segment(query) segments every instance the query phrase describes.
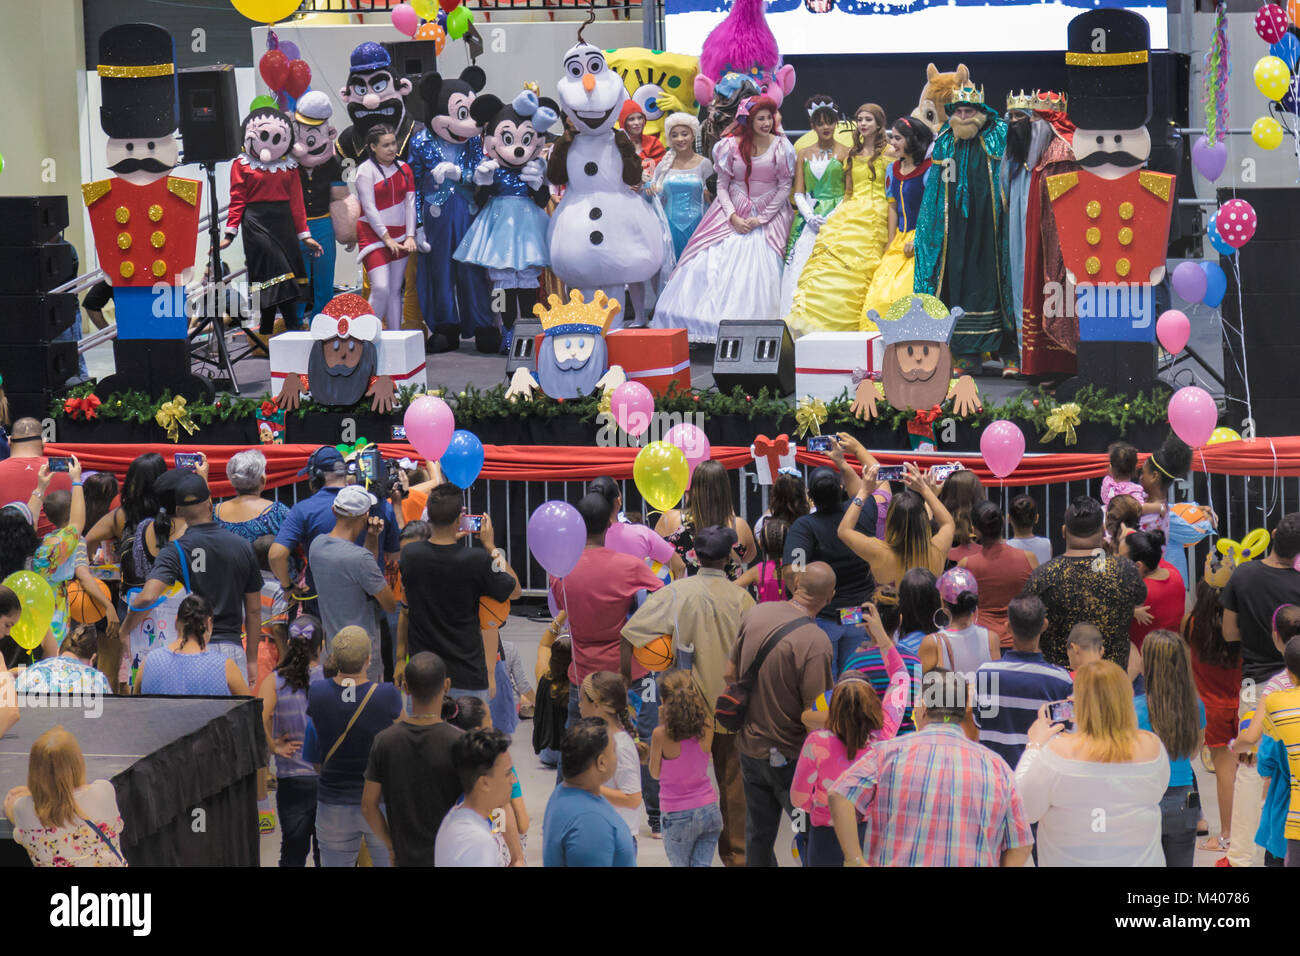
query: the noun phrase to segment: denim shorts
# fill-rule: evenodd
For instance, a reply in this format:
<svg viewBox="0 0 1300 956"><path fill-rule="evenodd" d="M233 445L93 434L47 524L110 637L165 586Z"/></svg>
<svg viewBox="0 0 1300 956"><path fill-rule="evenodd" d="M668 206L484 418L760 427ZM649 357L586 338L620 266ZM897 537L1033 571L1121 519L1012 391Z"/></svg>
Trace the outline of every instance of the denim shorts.
<svg viewBox="0 0 1300 956"><path fill-rule="evenodd" d="M217 651L224 657L234 659L245 681L248 681L248 670L245 650L241 644L233 642L221 641L214 641L209 643L209 648Z"/></svg>
<svg viewBox="0 0 1300 956"><path fill-rule="evenodd" d="M715 801L700 807L678 811L665 811L661 813L662 836L666 853L673 867L706 867L711 866L723 828L723 822L719 804Z"/></svg>

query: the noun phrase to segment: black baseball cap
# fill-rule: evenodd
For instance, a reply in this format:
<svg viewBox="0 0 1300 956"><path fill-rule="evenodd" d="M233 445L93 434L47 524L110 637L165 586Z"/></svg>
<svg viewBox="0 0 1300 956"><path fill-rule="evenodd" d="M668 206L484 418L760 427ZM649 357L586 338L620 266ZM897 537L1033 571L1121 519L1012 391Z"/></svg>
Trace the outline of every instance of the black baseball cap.
<svg viewBox="0 0 1300 956"><path fill-rule="evenodd" d="M210 491L205 480L195 472L183 469L170 469L154 482L154 491L165 501L170 498L177 508L201 503L210 499Z"/></svg>
<svg viewBox="0 0 1300 956"><path fill-rule="evenodd" d="M733 528L714 525L696 531L694 537L694 549L697 557L707 560L720 560L728 556L738 541L738 537Z"/></svg>

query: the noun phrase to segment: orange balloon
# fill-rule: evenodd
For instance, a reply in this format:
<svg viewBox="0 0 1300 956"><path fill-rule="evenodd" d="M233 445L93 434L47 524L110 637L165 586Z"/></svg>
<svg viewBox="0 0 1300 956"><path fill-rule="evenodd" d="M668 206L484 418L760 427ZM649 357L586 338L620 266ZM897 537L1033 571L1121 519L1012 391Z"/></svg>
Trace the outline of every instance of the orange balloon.
<svg viewBox="0 0 1300 956"><path fill-rule="evenodd" d="M447 40L446 32L435 22L430 21L424 23L415 34L415 39L426 40L433 40L435 44L435 52L440 55L443 51Z"/></svg>

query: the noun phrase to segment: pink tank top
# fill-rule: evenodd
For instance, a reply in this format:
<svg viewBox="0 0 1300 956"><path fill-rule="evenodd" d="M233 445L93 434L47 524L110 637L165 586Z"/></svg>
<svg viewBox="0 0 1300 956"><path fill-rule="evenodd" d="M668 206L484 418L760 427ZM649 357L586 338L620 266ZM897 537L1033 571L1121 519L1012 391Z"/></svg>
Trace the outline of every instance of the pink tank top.
<svg viewBox="0 0 1300 956"><path fill-rule="evenodd" d="M703 752L697 739L693 738L680 742L680 756L675 759L662 758L660 774L660 809L665 812L690 810L705 806L718 800L718 795L708 775L709 755Z"/></svg>
<svg viewBox="0 0 1300 956"><path fill-rule="evenodd" d="M759 604L784 600L781 583L776 574L776 561L765 561L760 567L759 580L756 587Z"/></svg>

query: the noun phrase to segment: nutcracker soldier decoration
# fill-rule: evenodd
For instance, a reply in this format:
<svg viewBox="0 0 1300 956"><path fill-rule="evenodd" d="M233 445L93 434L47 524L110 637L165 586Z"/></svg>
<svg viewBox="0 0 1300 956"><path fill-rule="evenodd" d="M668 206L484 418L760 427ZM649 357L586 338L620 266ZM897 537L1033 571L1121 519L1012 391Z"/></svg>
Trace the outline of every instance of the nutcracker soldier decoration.
<svg viewBox="0 0 1300 956"><path fill-rule="evenodd" d="M1078 378L1062 386L1070 393L1089 383L1120 393L1133 393L1151 387L1156 372L1154 287L1163 280L1176 177L1143 169L1152 146L1146 125L1152 111L1148 22L1137 13L1111 7L1087 11L1069 22L1066 61L1071 118L1077 127L1072 145L1080 170L1046 178L1066 269L1077 289L1079 330Z"/></svg>
<svg viewBox="0 0 1300 956"><path fill-rule="evenodd" d="M83 198L88 209L100 266L114 291L117 326L114 353L117 373L98 384L100 397L134 388L156 395L166 390L197 398L210 394L210 385L190 373L184 289L194 267L202 183L168 175L180 156L174 134L179 124L178 95L173 39L157 25L139 23L116 26L100 35L98 69L101 85L100 125L108 137L106 155L111 178L83 184Z"/></svg>

